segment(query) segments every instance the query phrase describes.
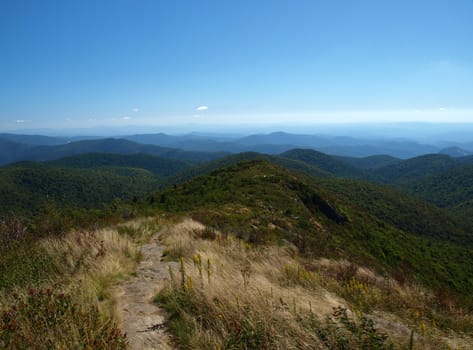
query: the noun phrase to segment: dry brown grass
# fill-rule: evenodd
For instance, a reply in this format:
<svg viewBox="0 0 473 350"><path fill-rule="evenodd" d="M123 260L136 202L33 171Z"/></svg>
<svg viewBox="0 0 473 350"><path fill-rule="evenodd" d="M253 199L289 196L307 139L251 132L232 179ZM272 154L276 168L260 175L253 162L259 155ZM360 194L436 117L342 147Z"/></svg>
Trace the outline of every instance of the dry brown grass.
<svg viewBox="0 0 473 350"><path fill-rule="evenodd" d="M335 307L341 306L349 309L348 315L359 321L364 313L376 323L377 328L388 335L397 348L407 347L412 328L415 330L414 343L424 349L447 349L449 344L466 344L471 339L458 333L445 334L432 323L428 324L426 315L414 315L416 311L423 310L432 296L416 284L401 286L394 280L380 276L368 268L355 266L349 262L324 259L308 262L297 258L290 248L252 246L234 237L217 232L210 236L202 224L187 219L176 225L170 225L162 236L162 241L167 247L168 258L181 259L181 268L172 272L174 284L168 286L158 299L163 303L171 303L171 296L184 290L187 294L175 299L174 303L191 304L190 309L167 306L186 328L186 335L177 335L189 348L227 348L231 339L237 344L235 332L239 335L246 329L245 322L252 323L251 330L262 348L299 349L325 348L324 344L314 330L307 327L307 319L315 318L321 322L331 316ZM391 310L398 307L406 310ZM392 306L384 305L392 301Z"/></svg>
<svg viewBox="0 0 473 350"><path fill-rule="evenodd" d="M239 239L229 235L224 238L221 233L217 233L216 240L206 240L198 239L200 231L204 229L203 225L190 220L186 220L171 228L167 233L163 234L163 242L174 255L180 255L184 257L186 274L191 277L196 283L200 283L199 269L195 267L193 258L199 256L206 270L207 262L210 261L211 273L210 284L204 272L205 287L203 292L210 298L217 297L234 301L240 298L261 298L262 295L271 296L274 300L268 302L280 301L282 299L291 304L296 300L296 308L309 310L311 302L313 306L313 312L320 316L326 316L332 312L332 308L342 305L346 305L344 301L322 288L312 291L305 289L300 286L288 284L281 280L281 273L287 265L298 263L291 257L290 251L276 247L253 247Z"/></svg>

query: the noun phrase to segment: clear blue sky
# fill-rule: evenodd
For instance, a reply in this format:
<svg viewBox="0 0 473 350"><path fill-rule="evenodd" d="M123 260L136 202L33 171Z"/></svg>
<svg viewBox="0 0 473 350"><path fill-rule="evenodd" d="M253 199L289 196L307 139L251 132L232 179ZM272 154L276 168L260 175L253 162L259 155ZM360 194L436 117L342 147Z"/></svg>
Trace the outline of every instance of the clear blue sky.
<svg viewBox="0 0 473 350"><path fill-rule="evenodd" d="M150 125L192 123L302 122L387 121L473 121L473 0L371 0L249 0L56 0L0 0L0 129L43 127L70 127L104 125Z"/></svg>

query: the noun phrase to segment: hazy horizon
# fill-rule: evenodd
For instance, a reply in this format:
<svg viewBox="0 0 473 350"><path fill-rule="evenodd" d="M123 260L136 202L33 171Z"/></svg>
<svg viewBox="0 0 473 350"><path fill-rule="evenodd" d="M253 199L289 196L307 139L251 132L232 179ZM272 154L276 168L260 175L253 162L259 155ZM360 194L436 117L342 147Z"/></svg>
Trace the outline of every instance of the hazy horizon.
<svg viewBox="0 0 473 350"><path fill-rule="evenodd" d="M289 124L243 124L224 127L213 125L191 124L183 126L114 126L110 127L104 126L85 128L51 128L0 130L0 133L35 135L41 135L55 137L119 137L144 134L165 134L175 136L184 136L193 134L203 136L232 139L236 139L251 135L264 135L281 132L289 134L325 136L330 137L347 137L370 140L383 139L400 140L405 139L427 144L452 145L473 142L473 123L430 123L424 122L372 123L361 123Z"/></svg>

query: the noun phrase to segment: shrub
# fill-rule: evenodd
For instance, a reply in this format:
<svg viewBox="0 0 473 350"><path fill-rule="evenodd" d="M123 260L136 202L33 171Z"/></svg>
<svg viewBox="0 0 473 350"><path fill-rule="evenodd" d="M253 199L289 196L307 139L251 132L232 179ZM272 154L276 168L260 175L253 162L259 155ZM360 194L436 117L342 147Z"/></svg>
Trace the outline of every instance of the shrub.
<svg viewBox="0 0 473 350"><path fill-rule="evenodd" d="M29 232L27 227L18 217L13 214L9 214L0 218L0 252L8 250L19 243L27 238Z"/></svg>

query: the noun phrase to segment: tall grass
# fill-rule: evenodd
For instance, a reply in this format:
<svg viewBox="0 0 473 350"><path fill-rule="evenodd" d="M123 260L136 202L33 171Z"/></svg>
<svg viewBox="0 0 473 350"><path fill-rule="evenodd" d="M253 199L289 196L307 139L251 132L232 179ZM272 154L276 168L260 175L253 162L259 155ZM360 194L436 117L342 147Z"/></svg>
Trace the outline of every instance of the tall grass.
<svg viewBox="0 0 473 350"><path fill-rule="evenodd" d="M169 325L181 347L185 349L342 349L406 349L413 329L415 348L430 349L445 349L450 339L470 339L458 333L443 332L438 326L428 322L426 314L415 315L415 310L425 309L423 304L430 296L423 290L408 286L401 286L389 278L378 276L368 269L355 266L345 261L332 261L324 259L309 261L298 259L291 248L253 246L229 235L222 234L191 221L185 221L178 225L171 227L163 237L163 242L167 247L167 257L181 261L179 270L170 270L171 281L155 298L169 313ZM405 311L395 312L382 304L388 302L391 297L395 306L405 307Z"/></svg>

